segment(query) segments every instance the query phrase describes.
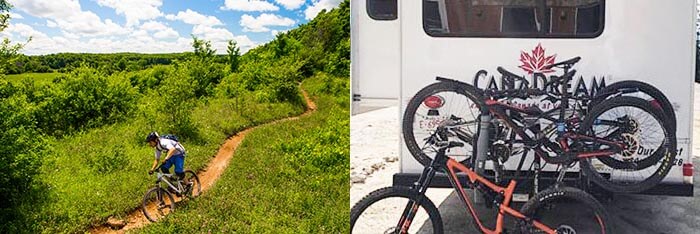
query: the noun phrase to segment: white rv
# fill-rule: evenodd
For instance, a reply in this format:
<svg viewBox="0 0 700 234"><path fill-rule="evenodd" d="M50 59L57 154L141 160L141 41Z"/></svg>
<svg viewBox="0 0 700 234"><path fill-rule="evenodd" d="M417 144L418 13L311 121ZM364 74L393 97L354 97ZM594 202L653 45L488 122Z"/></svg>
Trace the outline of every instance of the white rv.
<svg viewBox="0 0 700 234"><path fill-rule="evenodd" d="M501 84L497 70L499 66L537 82L537 77L532 75L533 70L541 69L541 64L561 61L575 57L582 57L575 67L578 72L571 86L571 92L594 93L607 84L625 80L638 80L653 85L666 95L673 107L677 120L677 155L672 169L661 184L645 193L669 195L692 196L692 151L693 85L695 77L696 39L696 0L659 1L655 0L396 0L352 0L351 4L352 76L353 113L365 105L375 105L378 100L397 100L401 117L409 100L422 88L435 82L436 77L446 77L468 83L481 88L489 87L498 88ZM423 168L408 151L402 139L401 143L400 172L394 176L394 183L407 185L416 180ZM447 179L435 178L433 186L449 186Z"/></svg>

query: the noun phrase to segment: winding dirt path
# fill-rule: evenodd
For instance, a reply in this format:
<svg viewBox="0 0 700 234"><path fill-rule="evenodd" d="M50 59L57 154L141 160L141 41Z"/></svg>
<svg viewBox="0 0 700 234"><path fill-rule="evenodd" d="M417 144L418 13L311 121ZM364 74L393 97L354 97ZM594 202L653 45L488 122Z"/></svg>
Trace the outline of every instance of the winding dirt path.
<svg viewBox="0 0 700 234"><path fill-rule="evenodd" d="M214 185L217 180L226 169L234 153L246 135L256 128L267 125L278 123L284 121L294 120L307 115L316 110L316 104L310 98L307 92L301 89L303 96L307 105L307 110L299 116L289 117L271 122L248 128L227 139L219 149L215 157L209 163L206 168L200 171L198 175L202 188L202 193L205 192ZM129 230L142 227L150 223L143 214L141 207L131 212L124 220L128 224L119 230L112 229L105 224L90 229L89 233L123 233ZM155 205L151 203L148 207L155 210Z"/></svg>

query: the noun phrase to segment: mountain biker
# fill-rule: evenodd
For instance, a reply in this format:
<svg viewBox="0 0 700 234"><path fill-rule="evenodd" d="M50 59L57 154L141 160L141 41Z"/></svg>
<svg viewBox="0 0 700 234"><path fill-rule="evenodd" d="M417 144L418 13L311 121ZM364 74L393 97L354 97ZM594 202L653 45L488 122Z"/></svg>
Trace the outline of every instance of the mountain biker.
<svg viewBox="0 0 700 234"><path fill-rule="evenodd" d="M161 155L163 151L167 152L163 160L163 164L160 168L163 173L169 173L170 168L174 165L175 167L175 173L180 181L183 179L185 174L184 171L185 149L178 141L171 139L164 138L159 136L157 132L152 132L147 135L146 140L151 147L154 147L155 151L155 159L151 168L148 173L151 174L155 171L160 159Z"/></svg>

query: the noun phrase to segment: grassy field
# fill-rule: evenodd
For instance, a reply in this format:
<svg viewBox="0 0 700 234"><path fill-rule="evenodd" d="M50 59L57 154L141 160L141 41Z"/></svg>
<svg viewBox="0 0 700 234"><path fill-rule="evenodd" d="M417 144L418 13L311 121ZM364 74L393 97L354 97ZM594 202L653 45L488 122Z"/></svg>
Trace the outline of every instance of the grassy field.
<svg viewBox="0 0 700 234"><path fill-rule="evenodd" d="M20 74L6 75L6 77L10 83L18 83L23 81L24 80L33 80L37 84L41 84L50 83L53 79L62 75L65 75L62 73L22 73L24 74Z"/></svg>
<svg viewBox="0 0 700 234"><path fill-rule="evenodd" d="M153 150L143 142L143 134L138 134L151 129L147 121L137 120L87 131L65 139L55 139L50 142L51 153L45 157L41 170L40 180L50 193L38 207L39 211L31 212L36 215L28 219L34 222L36 230L41 230L45 233L66 232L80 232L92 225L100 224L113 214L124 215L138 206L145 191L152 185L154 178L146 173L153 160ZM237 108L235 99L213 99L204 104L200 104L193 112L193 120L199 128L197 139L182 143L188 151L185 167L195 170L203 169L224 140L230 135L245 128L276 119L300 114L304 110L304 106L285 103L261 103L249 102Z"/></svg>
<svg viewBox="0 0 700 234"><path fill-rule="evenodd" d="M310 92L318 106L318 111L301 119L263 126L248 134L234 155L230 165L212 189L195 200L177 208L177 211L161 222L150 225L136 232L149 233L265 233L273 232L278 233L346 233L349 228L348 190L349 140L349 114L347 96L348 79L326 79L317 77L304 81L304 88Z"/></svg>

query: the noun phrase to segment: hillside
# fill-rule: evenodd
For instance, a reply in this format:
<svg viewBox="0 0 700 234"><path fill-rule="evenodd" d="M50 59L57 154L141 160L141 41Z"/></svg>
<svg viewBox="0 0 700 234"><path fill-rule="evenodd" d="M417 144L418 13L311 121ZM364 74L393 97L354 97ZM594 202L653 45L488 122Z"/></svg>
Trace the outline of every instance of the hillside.
<svg viewBox="0 0 700 234"><path fill-rule="evenodd" d="M336 9L319 15L307 24L279 35L276 39L241 56L238 66L231 66L229 59L207 53L206 43L194 48L195 53L185 53L167 63L121 69L117 57L140 56L132 54L101 55L94 59L110 58L103 63L66 67L63 75L52 78L51 82L35 82L31 78L14 83L0 77L0 172L4 179L0 184L0 233L27 233L82 232L93 226L99 226L110 217L120 217L137 208L145 191L153 184L153 178L146 173L153 159L153 150L142 141L146 133L155 130L178 135L188 151L186 167L196 171L204 168L224 140L243 129L302 113L305 107L298 85L302 80L319 104L319 111L298 121L268 127L242 143L229 168L211 191L185 206L162 224L145 230L193 230L193 222L177 221L207 213L218 222L244 218L237 231L253 224L260 230L276 227L263 225L269 215L238 215L245 212L256 213L271 209L281 214L277 219L292 230L347 230L347 207L349 148L348 102L349 76L349 2L345 1ZM211 205L230 196L239 197L227 206ZM247 178L246 169L256 171L252 179ZM296 225L301 219L306 229ZM298 185L291 189L280 184Z"/></svg>

